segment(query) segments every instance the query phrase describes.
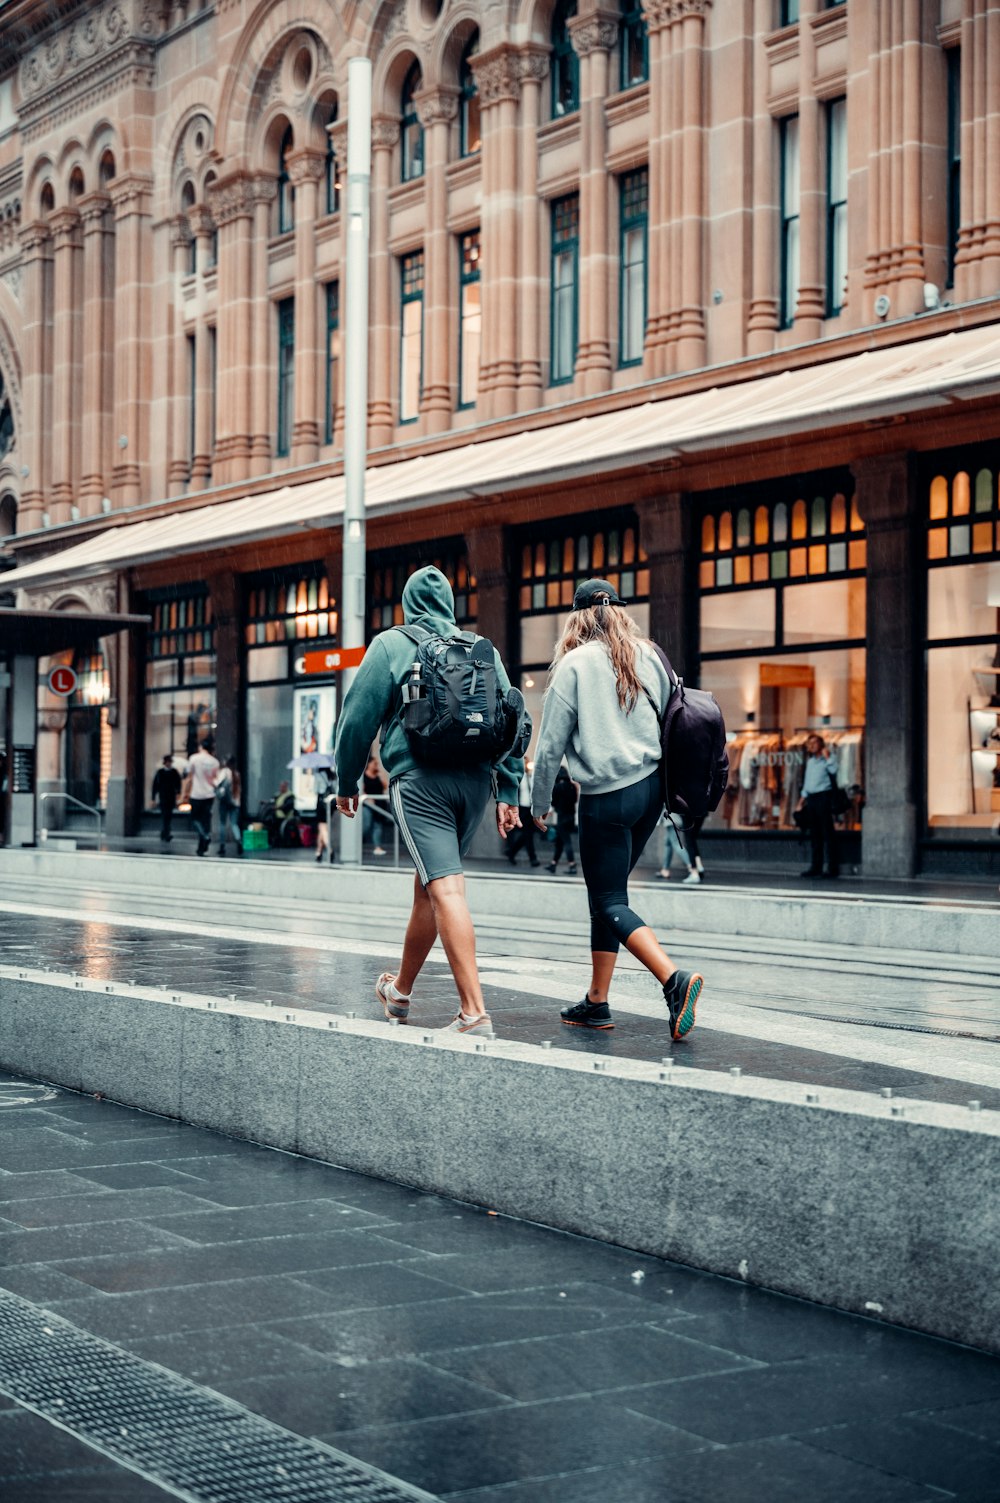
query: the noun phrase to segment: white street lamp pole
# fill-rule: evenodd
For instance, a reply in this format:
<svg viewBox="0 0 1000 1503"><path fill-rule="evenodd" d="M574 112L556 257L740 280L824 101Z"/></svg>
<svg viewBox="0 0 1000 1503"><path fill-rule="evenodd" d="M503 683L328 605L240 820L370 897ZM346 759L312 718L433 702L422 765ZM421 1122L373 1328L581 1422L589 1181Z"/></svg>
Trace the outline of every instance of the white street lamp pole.
<svg viewBox="0 0 1000 1503"><path fill-rule="evenodd" d="M366 587L365 480L367 456L369 259L369 214L371 163L371 61L355 56L348 64L348 115L345 376L343 560L340 643L344 648L361 647L365 643ZM340 820L340 854L343 863L360 866L362 855L362 819ZM356 670L351 668L344 673L343 693L348 691Z"/></svg>

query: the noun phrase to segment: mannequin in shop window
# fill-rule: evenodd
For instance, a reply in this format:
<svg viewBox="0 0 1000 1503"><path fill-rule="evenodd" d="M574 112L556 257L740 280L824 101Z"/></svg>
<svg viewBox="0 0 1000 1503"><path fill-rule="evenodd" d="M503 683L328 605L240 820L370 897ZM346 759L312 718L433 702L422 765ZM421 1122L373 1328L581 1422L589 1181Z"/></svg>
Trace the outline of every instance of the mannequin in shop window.
<svg viewBox="0 0 1000 1503"><path fill-rule="evenodd" d="M801 875L805 877L820 877L835 878L839 876L839 856L835 823L838 764L836 754L817 733L808 736L806 744L807 754L799 808L804 810L812 848L811 866ZM824 871L824 850L826 854L826 867Z"/></svg>

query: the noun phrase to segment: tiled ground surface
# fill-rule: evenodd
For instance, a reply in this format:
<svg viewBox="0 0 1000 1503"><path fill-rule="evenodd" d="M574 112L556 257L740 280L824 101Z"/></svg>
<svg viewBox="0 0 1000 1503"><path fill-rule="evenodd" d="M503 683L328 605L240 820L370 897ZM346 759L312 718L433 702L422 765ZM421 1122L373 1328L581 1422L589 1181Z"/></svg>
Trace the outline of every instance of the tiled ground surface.
<svg viewBox="0 0 1000 1503"><path fill-rule="evenodd" d="M986 1109L1000 1109L1000 1017L996 1004L1000 977L949 977L945 956L941 975L929 976L919 968L876 975L862 960L854 968L801 958L771 962L760 956L707 957L701 963L709 980L700 1013L708 1019L718 1002L771 1002L775 1009L761 1031L747 1032L737 1016L731 1029L699 1028L674 1052L679 1064L724 1072L736 1064L748 1075L906 1096L961 1105L974 1098ZM397 957L403 918L369 924L362 909L336 921L337 933L355 938L372 934L366 954L318 949L306 943L261 943L229 934L214 936L185 931L182 918L154 930L74 916L44 917L3 911L0 901L0 963L73 972L97 981L136 981L204 995L273 1002L278 1007L378 1016L372 979ZM665 1014L652 985L649 1016L619 1011L614 1032L596 1033L560 1025L558 1009L581 992L556 997L502 982L497 957L484 961L486 1002L502 1037L537 1044L548 1038L561 1048L656 1061L673 1051ZM442 1027L455 1015L455 991L445 962L431 959L421 978L412 1016L424 1026ZM873 1046L858 1046L855 1025L865 1021L913 1031L924 1056L922 1070L899 1068ZM791 1043L781 1015L833 1017L832 1032L843 1036L843 1051L810 1049L808 1032ZM934 1029L959 1034L986 1069L981 1078L948 1075ZM698 965L697 955L682 944L673 949L680 965ZM531 967L522 955L507 957L508 974ZM554 950L535 937L534 942L543 958ZM817 1022L814 1031L830 1034L832 1026ZM943 1061L935 1074L935 1055Z"/></svg>
<svg viewBox="0 0 1000 1503"><path fill-rule="evenodd" d="M19 1082L0 1076L0 1285L55 1311L76 1325L228 1396L303 1436L314 1436L446 1499L486 1503L927 1503L934 1498L996 1503L1000 1473L1000 1360L590 1242L66 1092L27 1106ZM166 1494L0 1396L0 1495L19 1503L143 1503Z"/></svg>

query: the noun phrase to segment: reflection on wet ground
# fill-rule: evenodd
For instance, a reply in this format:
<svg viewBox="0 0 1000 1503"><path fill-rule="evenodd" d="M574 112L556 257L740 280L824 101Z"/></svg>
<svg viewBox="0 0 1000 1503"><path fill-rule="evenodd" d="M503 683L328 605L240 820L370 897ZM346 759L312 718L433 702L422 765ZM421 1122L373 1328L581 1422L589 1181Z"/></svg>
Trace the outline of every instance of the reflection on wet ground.
<svg viewBox="0 0 1000 1503"><path fill-rule="evenodd" d="M487 963L486 1002L502 1037L532 1044L550 1040L559 1047L599 1056L654 1060L673 1054L678 1064L722 1072L739 1065L744 1074L867 1091L890 1089L897 1095L960 1104L974 1097L987 1109L1000 1109L1000 1046L980 1039L967 1043L898 1028L891 1035L856 1025L879 1020L881 993L901 1007L914 1001L914 1022L968 1033L977 1014L997 1014L988 986L971 984L951 989L957 1000L949 1009L947 988L928 981L926 1004L914 996L914 982L888 976L875 988L831 971L823 964L781 969L786 991L791 973L799 1005L777 998L765 1008L768 967L714 961L701 1013L706 1023L681 1045L673 1045L654 985L646 994L629 987L618 1001L614 1032L593 1033L560 1025L559 1007L578 998L548 977L531 990L531 961L512 958L505 983L495 960ZM378 1017L373 978L399 959L394 944L374 939L364 955L314 947L304 943L260 943L222 933L216 938L188 932L127 926L97 919L30 916L0 910L0 963L74 973L94 981L121 981L243 1001L271 1001L279 1007ZM412 1017L424 1027L444 1026L455 1013L455 991L445 962L431 958L415 995ZM808 1013L831 1016L833 1022L802 1022ZM861 1004L852 1009L843 1004L855 991ZM715 998L721 1024L710 1015ZM909 1045L900 1055L899 1034Z"/></svg>

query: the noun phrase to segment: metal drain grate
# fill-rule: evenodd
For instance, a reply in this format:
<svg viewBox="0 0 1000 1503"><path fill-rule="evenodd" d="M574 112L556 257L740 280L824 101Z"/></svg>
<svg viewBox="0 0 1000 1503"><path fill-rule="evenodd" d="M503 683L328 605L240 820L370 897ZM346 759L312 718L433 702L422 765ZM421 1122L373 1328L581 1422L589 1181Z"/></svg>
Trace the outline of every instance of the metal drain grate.
<svg viewBox="0 0 1000 1503"><path fill-rule="evenodd" d="M317 1441L306 1440L243 1408L237 1403L133 1355L6 1291L0 1291L0 1391L145 1477L196 1503L389 1503L436 1503L432 1496Z"/></svg>

